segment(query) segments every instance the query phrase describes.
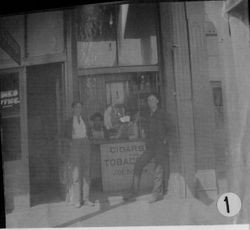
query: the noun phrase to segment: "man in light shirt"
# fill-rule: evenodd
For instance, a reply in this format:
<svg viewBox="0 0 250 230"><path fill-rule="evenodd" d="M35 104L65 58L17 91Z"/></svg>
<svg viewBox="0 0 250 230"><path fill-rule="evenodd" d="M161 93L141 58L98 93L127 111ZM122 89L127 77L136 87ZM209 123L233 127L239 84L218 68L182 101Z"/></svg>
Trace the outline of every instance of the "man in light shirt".
<svg viewBox="0 0 250 230"><path fill-rule="evenodd" d="M70 168L69 172L68 191L67 198L68 202L78 208L84 205L92 206L94 205L89 199L90 170L90 145L88 136L89 132L89 128L81 116L82 106L81 102L73 102L72 105L73 115L66 123L65 136L68 140L70 145L69 158Z"/></svg>

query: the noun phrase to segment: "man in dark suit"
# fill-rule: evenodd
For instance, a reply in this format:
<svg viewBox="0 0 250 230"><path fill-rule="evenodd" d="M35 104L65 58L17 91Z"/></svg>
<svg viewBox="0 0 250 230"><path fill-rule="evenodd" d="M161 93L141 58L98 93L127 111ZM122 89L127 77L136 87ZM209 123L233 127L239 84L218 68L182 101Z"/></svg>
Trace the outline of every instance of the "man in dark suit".
<svg viewBox="0 0 250 230"><path fill-rule="evenodd" d="M145 167L153 158L155 162L154 181L152 195L149 202L154 202L160 199L162 199L168 184L165 184L165 178L167 183L169 178L169 136L171 127L170 120L164 112L158 107L159 100L157 94L150 94L147 99L149 109L147 113L143 117L142 125L145 133L145 139L146 149L144 153L138 158L135 165L132 185L131 192L123 199L129 200L137 195L139 189L141 174L144 167Z"/></svg>
<svg viewBox="0 0 250 230"><path fill-rule="evenodd" d="M89 129L87 125L81 115L82 107L81 102L73 102L72 105L73 115L70 119L66 121L65 133L65 137L69 143L69 158L68 156L70 166L69 175L67 200L73 205L78 208L84 205L92 206L94 205L89 199L90 172L90 145L88 135L89 137Z"/></svg>

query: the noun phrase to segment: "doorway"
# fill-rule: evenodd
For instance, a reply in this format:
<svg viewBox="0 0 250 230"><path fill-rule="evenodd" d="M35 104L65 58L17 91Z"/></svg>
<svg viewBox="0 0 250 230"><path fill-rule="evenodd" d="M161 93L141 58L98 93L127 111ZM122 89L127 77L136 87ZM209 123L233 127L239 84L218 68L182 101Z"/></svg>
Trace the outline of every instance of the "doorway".
<svg viewBox="0 0 250 230"><path fill-rule="evenodd" d="M62 101L62 86L63 64L59 63L32 66L27 68L27 105L28 127L29 168L30 172L30 200L31 206L43 203L48 203L54 201L58 201L62 199L62 194L60 190L59 170L60 158L60 144L59 139L62 121L63 120Z"/></svg>

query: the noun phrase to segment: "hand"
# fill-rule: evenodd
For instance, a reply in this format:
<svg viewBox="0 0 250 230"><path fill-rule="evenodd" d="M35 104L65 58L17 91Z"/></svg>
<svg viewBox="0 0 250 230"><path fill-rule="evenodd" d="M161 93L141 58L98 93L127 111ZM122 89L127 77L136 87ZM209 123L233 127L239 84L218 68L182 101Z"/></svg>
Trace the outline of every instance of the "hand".
<svg viewBox="0 0 250 230"><path fill-rule="evenodd" d="M167 144L167 139L165 137L163 140L163 144Z"/></svg>

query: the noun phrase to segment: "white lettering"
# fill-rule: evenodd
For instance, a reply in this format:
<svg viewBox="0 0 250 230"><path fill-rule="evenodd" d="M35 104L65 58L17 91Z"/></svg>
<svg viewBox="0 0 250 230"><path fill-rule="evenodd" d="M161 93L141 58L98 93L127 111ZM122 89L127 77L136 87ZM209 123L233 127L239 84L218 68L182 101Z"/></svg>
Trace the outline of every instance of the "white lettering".
<svg viewBox="0 0 250 230"><path fill-rule="evenodd" d="M7 91L2 91L1 94L1 99L10 97L14 97L18 96L18 90L11 90Z"/></svg>

